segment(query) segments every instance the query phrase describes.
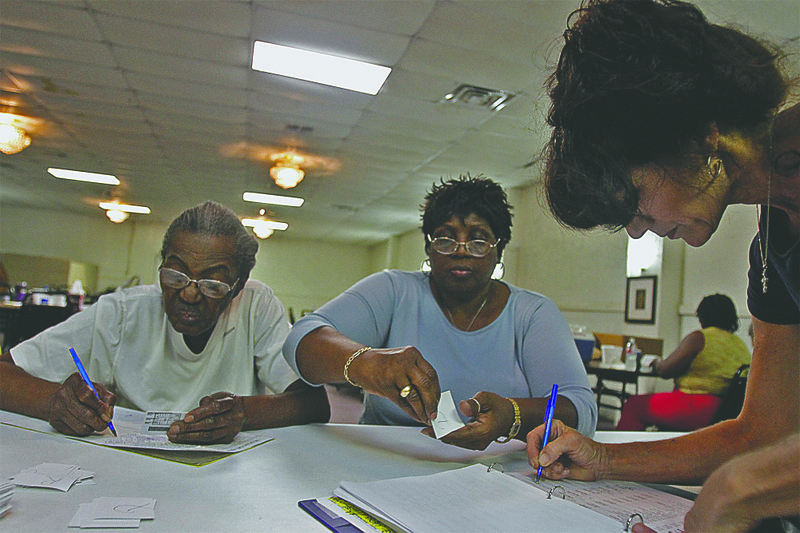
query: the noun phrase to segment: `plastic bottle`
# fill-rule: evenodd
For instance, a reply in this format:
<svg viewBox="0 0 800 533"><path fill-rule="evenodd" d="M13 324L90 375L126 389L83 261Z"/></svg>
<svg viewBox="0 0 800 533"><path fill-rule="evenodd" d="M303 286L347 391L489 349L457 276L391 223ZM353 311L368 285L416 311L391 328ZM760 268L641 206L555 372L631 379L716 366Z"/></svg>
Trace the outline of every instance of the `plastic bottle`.
<svg viewBox="0 0 800 533"><path fill-rule="evenodd" d="M631 337L628 342L626 346L625 355L625 364L627 370L635 370L639 350L633 337Z"/></svg>

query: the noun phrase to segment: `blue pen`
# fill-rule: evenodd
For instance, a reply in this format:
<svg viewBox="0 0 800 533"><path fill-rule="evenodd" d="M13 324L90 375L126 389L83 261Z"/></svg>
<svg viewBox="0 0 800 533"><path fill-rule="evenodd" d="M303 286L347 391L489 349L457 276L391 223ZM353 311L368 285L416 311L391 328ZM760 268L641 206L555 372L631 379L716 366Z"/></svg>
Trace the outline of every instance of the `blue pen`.
<svg viewBox="0 0 800 533"><path fill-rule="evenodd" d="M558 385L554 384L546 407L545 418L545 431L542 445L542 449L547 445L551 429L553 416L556 405L557 397ZM542 473L542 466L540 465L537 471L536 483L539 484Z"/></svg>
<svg viewBox="0 0 800 533"><path fill-rule="evenodd" d="M100 400L99 396L94 386L74 349L75 348L69 348L73 359L84 382L87 384L94 393L98 400ZM112 422L108 421L108 426L114 436L117 437L117 434Z"/></svg>

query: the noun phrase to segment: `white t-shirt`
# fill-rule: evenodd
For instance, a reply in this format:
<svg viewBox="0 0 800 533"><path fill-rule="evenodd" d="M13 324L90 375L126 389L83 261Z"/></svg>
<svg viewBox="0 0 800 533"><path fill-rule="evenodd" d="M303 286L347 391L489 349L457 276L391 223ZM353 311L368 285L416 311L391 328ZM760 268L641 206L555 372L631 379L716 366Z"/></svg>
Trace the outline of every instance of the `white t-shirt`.
<svg viewBox="0 0 800 533"><path fill-rule="evenodd" d="M269 287L251 279L221 315L204 350L198 354L193 353L167 319L160 287L156 285L138 286L103 296L93 305L10 350L15 364L36 377L60 383L77 370L68 349L75 348L92 380L103 384L117 396L117 405L142 410L164 410L187 411L197 407L201 398L212 393L224 391L240 395L256 395L281 392L298 378L281 356L281 347L290 329L283 306Z"/></svg>

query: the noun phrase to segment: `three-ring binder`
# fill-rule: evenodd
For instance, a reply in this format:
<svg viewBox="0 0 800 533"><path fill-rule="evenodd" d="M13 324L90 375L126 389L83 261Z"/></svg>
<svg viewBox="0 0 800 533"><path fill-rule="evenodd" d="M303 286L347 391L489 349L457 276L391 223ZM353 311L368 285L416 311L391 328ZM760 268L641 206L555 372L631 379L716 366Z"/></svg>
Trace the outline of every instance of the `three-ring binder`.
<svg viewBox="0 0 800 533"><path fill-rule="evenodd" d="M551 500L554 496L556 497L560 496L562 500L566 500L567 492L566 488L561 485L555 485L547 491L547 500ZM644 523L644 518L642 514L638 512L630 514L624 525L624 532L629 532L632 530L632 526L637 522ZM493 469L504 474L504 468L501 462L492 462L487 468L487 472L491 472Z"/></svg>

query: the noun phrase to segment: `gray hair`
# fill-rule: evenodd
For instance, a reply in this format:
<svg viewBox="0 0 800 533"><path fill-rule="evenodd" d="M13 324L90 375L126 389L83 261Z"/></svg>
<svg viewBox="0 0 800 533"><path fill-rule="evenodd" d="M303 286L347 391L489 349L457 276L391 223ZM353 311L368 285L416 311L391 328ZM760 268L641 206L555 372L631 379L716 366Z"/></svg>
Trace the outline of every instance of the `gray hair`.
<svg viewBox="0 0 800 533"><path fill-rule="evenodd" d="M243 286L256 262L255 256L259 246L257 241L245 228L235 213L223 205L213 201L207 201L186 210L171 222L163 238L161 254L162 261L166 258L166 254L176 234L184 231L200 235L232 237L235 242L234 259L238 266L238 277L241 281L240 287Z"/></svg>

